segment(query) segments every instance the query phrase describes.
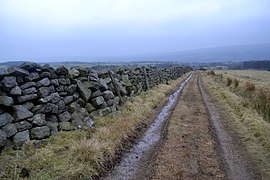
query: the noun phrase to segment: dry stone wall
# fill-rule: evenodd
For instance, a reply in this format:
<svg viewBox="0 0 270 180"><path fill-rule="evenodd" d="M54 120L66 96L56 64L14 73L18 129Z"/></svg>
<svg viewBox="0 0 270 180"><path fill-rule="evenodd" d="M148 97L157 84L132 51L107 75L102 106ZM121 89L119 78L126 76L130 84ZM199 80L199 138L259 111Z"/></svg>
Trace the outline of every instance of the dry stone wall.
<svg viewBox="0 0 270 180"><path fill-rule="evenodd" d="M41 65L34 63L25 63L17 67L11 67L7 69L0 69L0 148L7 147L19 148L31 139L41 140L53 135L57 135L59 131L68 131L76 129L82 129L86 127L93 127L95 116L105 116L118 110L119 106L130 97L161 83L167 83L170 79L175 79L192 70L191 68L178 66L168 69L161 69L154 67L144 67L132 69L121 69L115 72L111 71L101 71L97 72L89 68L81 67L69 69L61 65L56 70L48 65Z"/></svg>

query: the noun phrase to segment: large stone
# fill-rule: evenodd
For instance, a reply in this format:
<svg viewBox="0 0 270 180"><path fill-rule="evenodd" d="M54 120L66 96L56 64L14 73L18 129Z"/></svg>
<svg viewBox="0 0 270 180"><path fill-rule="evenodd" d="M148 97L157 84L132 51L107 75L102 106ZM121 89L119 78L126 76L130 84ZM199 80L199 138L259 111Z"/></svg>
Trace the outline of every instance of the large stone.
<svg viewBox="0 0 270 180"><path fill-rule="evenodd" d="M67 86L65 85L70 85L71 83L70 79L68 78L64 78L62 77L58 79L59 83L62 85Z"/></svg>
<svg viewBox="0 0 270 180"><path fill-rule="evenodd" d="M40 87L38 90L38 95L43 98L47 96L51 93L51 89L48 87Z"/></svg>
<svg viewBox="0 0 270 180"><path fill-rule="evenodd" d="M96 109L91 103L87 103L85 107L85 109L86 109L88 113L90 113L96 110Z"/></svg>
<svg viewBox="0 0 270 180"><path fill-rule="evenodd" d="M69 103L73 102L74 98L73 96L66 96L64 99L65 104L69 104Z"/></svg>
<svg viewBox="0 0 270 180"><path fill-rule="evenodd" d="M33 116L33 120L32 123L37 126L44 126L46 123L46 119L44 114L37 114Z"/></svg>
<svg viewBox="0 0 270 180"><path fill-rule="evenodd" d="M13 106L13 116L17 122L24 119L29 118L33 116L33 113L31 112L23 106L21 105L15 105L17 106Z"/></svg>
<svg viewBox="0 0 270 180"><path fill-rule="evenodd" d="M108 90L106 92L105 90L102 94L102 96L103 96L105 100L109 100L114 98L114 95L112 91Z"/></svg>
<svg viewBox="0 0 270 180"><path fill-rule="evenodd" d="M33 127L32 126L28 121L27 121L22 121L14 124L16 125L16 126L19 132L20 130L20 132L23 131L27 130Z"/></svg>
<svg viewBox="0 0 270 180"><path fill-rule="evenodd" d="M0 117L0 127L1 127L7 124L12 122L14 119L9 113L3 113L5 114L1 114Z"/></svg>
<svg viewBox="0 0 270 180"><path fill-rule="evenodd" d="M72 68L69 73L71 77L74 77L72 78L77 77L80 75L80 72L74 68Z"/></svg>
<svg viewBox="0 0 270 180"><path fill-rule="evenodd" d="M59 124L56 122L47 121L46 124L46 125L51 131L51 135L57 135L58 129Z"/></svg>
<svg viewBox="0 0 270 180"><path fill-rule="evenodd" d="M58 79L53 79L52 78L51 83L54 87L58 87L59 86L59 82Z"/></svg>
<svg viewBox="0 0 270 180"><path fill-rule="evenodd" d="M7 69L5 68L0 67L0 78L4 77L4 76L8 75Z"/></svg>
<svg viewBox="0 0 270 180"><path fill-rule="evenodd" d="M97 108L99 107L105 102L103 97L101 96L94 98L92 100L93 105Z"/></svg>
<svg viewBox="0 0 270 180"><path fill-rule="evenodd" d="M37 87L45 87L50 85L50 80L47 78L45 78L41 80L36 83Z"/></svg>
<svg viewBox="0 0 270 180"><path fill-rule="evenodd" d="M69 122L60 122L59 125L59 129L62 131L68 131L73 130L73 127L71 123Z"/></svg>
<svg viewBox="0 0 270 180"><path fill-rule="evenodd" d="M8 69L8 73L12 76L20 77L24 77L29 76L29 72L28 71L21 68L15 67L11 67L9 68Z"/></svg>
<svg viewBox="0 0 270 180"><path fill-rule="evenodd" d="M68 93L68 95L72 95L76 92L77 86L78 85L74 84L69 86L65 89Z"/></svg>
<svg viewBox="0 0 270 180"><path fill-rule="evenodd" d="M12 76L6 76L8 77L4 77L2 81L2 83L3 87L7 90L9 90L14 87L18 85L16 77Z"/></svg>
<svg viewBox="0 0 270 180"><path fill-rule="evenodd" d="M31 138L36 139L43 139L50 136L50 129L46 126L43 126L41 127L32 128L31 131Z"/></svg>
<svg viewBox="0 0 270 180"><path fill-rule="evenodd" d="M16 134L18 131L15 124L8 124L4 126L3 125L2 130L6 133L6 137L8 138Z"/></svg>
<svg viewBox="0 0 270 180"><path fill-rule="evenodd" d="M87 89L81 81L77 80L77 85L80 93L85 101L88 102L88 101L91 96L91 90Z"/></svg>
<svg viewBox="0 0 270 180"><path fill-rule="evenodd" d="M6 133L0 129L0 147L2 147L6 144L7 140Z"/></svg>
<svg viewBox="0 0 270 180"><path fill-rule="evenodd" d="M37 63L31 62L25 62L19 66L21 68L30 72L36 71L37 68L41 68L40 67Z"/></svg>
<svg viewBox="0 0 270 180"><path fill-rule="evenodd" d="M30 94L34 94L38 92L37 91L35 87L33 87L26 89L22 90L22 94L26 95Z"/></svg>
<svg viewBox="0 0 270 180"><path fill-rule="evenodd" d="M106 91L108 88L108 86L105 80L101 79L100 82L100 90L102 91Z"/></svg>
<svg viewBox="0 0 270 180"><path fill-rule="evenodd" d="M91 96L91 98L95 98L102 95L101 91L100 90L96 90L98 91L93 92Z"/></svg>
<svg viewBox="0 0 270 180"><path fill-rule="evenodd" d="M64 75L65 76L69 74L69 73L68 69L64 66L60 66L55 70L57 71L55 71L57 75Z"/></svg>
<svg viewBox="0 0 270 180"><path fill-rule="evenodd" d="M128 75L122 75L121 79L122 77L122 83L126 86L132 86L132 85L129 79Z"/></svg>
<svg viewBox="0 0 270 180"><path fill-rule="evenodd" d="M9 93L12 95L21 95L22 93L22 91L19 86L16 86L12 88Z"/></svg>
<svg viewBox="0 0 270 180"><path fill-rule="evenodd" d="M71 116L69 112L65 111L65 112L59 115L59 120L62 122L68 122L71 118Z"/></svg>
<svg viewBox="0 0 270 180"><path fill-rule="evenodd" d="M13 106L14 102L12 98L7 96L0 96L0 105L9 106L7 107Z"/></svg>
<svg viewBox="0 0 270 180"><path fill-rule="evenodd" d="M36 72L32 73L30 73L29 76L25 77L25 80L29 82L30 81L38 81L36 80L40 79L40 77L38 73Z"/></svg>
<svg viewBox="0 0 270 180"><path fill-rule="evenodd" d="M32 100L36 99L38 96L37 94L27 94L29 95L19 96L17 97L17 101L20 103Z"/></svg>
<svg viewBox="0 0 270 180"><path fill-rule="evenodd" d="M34 82L28 82L24 84L19 87L23 90L31 87L36 87L36 83Z"/></svg>
<svg viewBox="0 0 270 180"><path fill-rule="evenodd" d="M17 148L22 146L24 144L30 141L29 132L30 131L26 130L22 132L18 132L13 138L14 144L15 142L15 147L17 147Z"/></svg>

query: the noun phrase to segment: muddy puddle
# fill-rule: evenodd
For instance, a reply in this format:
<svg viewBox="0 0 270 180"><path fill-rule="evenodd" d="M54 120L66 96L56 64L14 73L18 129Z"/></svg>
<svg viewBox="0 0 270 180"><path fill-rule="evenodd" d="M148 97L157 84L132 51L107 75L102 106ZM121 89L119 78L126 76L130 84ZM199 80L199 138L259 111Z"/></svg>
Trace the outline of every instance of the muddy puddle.
<svg viewBox="0 0 270 180"><path fill-rule="evenodd" d="M143 156L148 152L152 150L157 143L161 140L163 127L171 112L176 104L180 94L183 89L192 76L192 74L182 82L177 90L169 97L169 101L168 102L162 109L158 116L146 131L142 137L134 146L130 151L130 152L124 155L119 165L117 165L113 171L105 178L103 179L108 180L116 179L119 180L123 179L124 180L137 178L134 175L139 167L141 163Z"/></svg>

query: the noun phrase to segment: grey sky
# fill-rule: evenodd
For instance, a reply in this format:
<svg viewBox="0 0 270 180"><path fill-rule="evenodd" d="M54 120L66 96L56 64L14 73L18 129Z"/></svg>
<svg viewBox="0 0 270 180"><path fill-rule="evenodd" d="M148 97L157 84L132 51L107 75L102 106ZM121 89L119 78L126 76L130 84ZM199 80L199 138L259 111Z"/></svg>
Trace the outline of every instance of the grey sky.
<svg viewBox="0 0 270 180"><path fill-rule="evenodd" d="M245 44L249 44L270 43L270 0L264 0L155 0L0 0L0 61L13 60L32 60L45 59L48 57L89 56L119 56L143 54L169 52L218 46Z"/></svg>

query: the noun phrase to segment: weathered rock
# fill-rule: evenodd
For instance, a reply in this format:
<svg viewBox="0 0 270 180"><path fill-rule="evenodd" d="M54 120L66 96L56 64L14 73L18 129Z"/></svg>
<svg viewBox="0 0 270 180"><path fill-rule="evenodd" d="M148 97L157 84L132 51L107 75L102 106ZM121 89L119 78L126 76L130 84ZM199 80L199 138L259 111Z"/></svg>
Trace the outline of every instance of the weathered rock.
<svg viewBox="0 0 270 180"><path fill-rule="evenodd" d="M34 106L34 104L30 102L25 102L27 103L23 104L24 107L30 111L30 109L31 111Z"/></svg>
<svg viewBox="0 0 270 180"><path fill-rule="evenodd" d="M26 62L24 63L19 66L19 67L30 72L36 71L37 68L41 68L40 67L37 63L31 62Z"/></svg>
<svg viewBox="0 0 270 180"><path fill-rule="evenodd" d="M100 90L96 90L98 91L93 92L91 96L91 98L95 98L102 95L101 91Z"/></svg>
<svg viewBox="0 0 270 180"><path fill-rule="evenodd" d="M80 75L81 76L85 77L86 76L89 74L89 69L85 67L79 67L75 69L78 71L79 71Z"/></svg>
<svg viewBox="0 0 270 180"><path fill-rule="evenodd" d="M100 90L102 91L106 91L108 88L108 84L107 86L106 80L105 82L102 78L100 81Z"/></svg>
<svg viewBox="0 0 270 180"><path fill-rule="evenodd" d="M45 87L50 85L50 80L47 78L45 78L41 80L36 83L37 87Z"/></svg>
<svg viewBox="0 0 270 180"><path fill-rule="evenodd" d="M128 75L122 75L121 79L122 77L122 83L126 86L132 86L132 85L129 79Z"/></svg>
<svg viewBox="0 0 270 180"><path fill-rule="evenodd" d="M11 97L5 96L0 96L0 105L8 106L9 107L13 105L14 103L13 99Z"/></svg>
<svg viewBox="0 0 270 180"><path fill-rule="evenodd" d="M35 87L33 87L26 89L22 90L22 94L26 95L30 94L34 94L38 92L37 91Z"/></svg>
<svg viewBox="0 0 270 180"><path fill-rule="evenodd" d="M17 106L13 106L13 117L14 117L16 122L17 122L24 119L29 118L33 116L33 113L31 112L23 106L21 105L15 105Z"/></svg>
<svg viewBox="0 0 270 180"><path fill-rule="evenodd" d="M68 69L64 66L60 66L55 70L57 71L55 71L57 75L64 75L65 76L69 74L69 73Z"/></svg>
<svg viewBox="0 0 270 180"><path fill-rule="evenodd" d="M4 126L3 125L2 130L6 133L6 137L8 138L16 134L18 131L15 124L8 124Z"/></svg>
<svg viewBox="0 0 270 180"><path fill-rule="evenodd" d="M89 89L93 90L91 91L95 91L99 90L99 89L101 85L99 82L91 81L87 81L83 83L85 86L86 87Z"/></svg>
<svg viewBox="0 0 270 180"><path fill-rule="evenodd" d="M39 75L41 79L42 78L47 78L51 79L52 78L52 74L49 72L43 72Z"/></svg>
<svg viewBox="0 0 270 180"><path fill-rule="evenodd" d="M65 104L64 100L60 100L57 104L59 110L64 110L65 108Z"/></svg>
<svg viewBox="0 0 270 180"><path fill-rule="evenodd" d="M19 132L27 130L33 127L32 126L28 121L27 121L22 121L14 124L17 126L15 127L19 130L17 131L21 131Z"/></svg>
<svg viewBox="0 0 270 180"><path fill-rule="evenodd" d="M67 86L65 85L70 85L71 83L70 79L68 78L64 78L62 77L58 79L59 83L62 85Z"/></svg>
<svg viewBox="0 0 270 180"><path fill-rule="evenodd" d="M9 93L12 95L21 95L22 93L22 91L19 86L16 86L12 88Z"/></svg>
<svg viewBox="0 0 270 180"><path fill-rule="evenodd" d="M59 86L59 82L58 79L53 79L52 78L51 83L54 87L58 87Z"/></svg>
<svg viewBox="0 0 270 180"><path fill-rule="evenodd" d="M94 121L89 117L85 117L83 121L85 125L86 126L90 128L91 127L93 127L94 123Z"/></svg>
<svg viewBox="0 0 270 180"><path fill-rule="evenodd" d="M15 78L17 78L17 83L20 84L24 83L24 78L20 76Z"/></svg>
<svg viewBox="0 0 270 180"><path fill-rule="evenodd" d="M83 121L86 116L88 116L88 114L86 110L87 109L82 108L81 107L79 111L75 111L72 115L72 123L76 128L80 129L84 126L84 122Z"/></svg>
<svg viewBox="0 0 270 180"><path fill-rule="evenodd" d="M12 76L7 76L3 78L2 83L3 87L7 90L9 90L14 87L18 85L16 77Z"/></svg>
<svg viewBox="0 0 270 180"><path fill-rule="evenodd" d="M102 96L103 96L105 100L109 100L114 98L114 95L112 91L108 90L106 92L105 90L102 94Z"/></svg>
<svg viewBox="0 0 270 180"><path fill-rule="evenodd" d="M103 97L101 96L94 98L92 100L93 105L97 108L103 104L105 102Z"/></svg>
<svg viewBox="0 0 270 180"><path fill-rule="evenodd" d="M37 126L44 126L46 123L46 119L44 114L37 114L33 116L33 122L32 123Z"/></svg>
<svg viewBox="0 0 270 180"><path fill-rule="evenodd" d="M44 105L40 111L40 113L45 113L43 114L49 113L53 113L54 114L58 113L58 106L54 104L50 103L48 103Z"/></svg>
<svg viewBox="0 0 270 180"><path fill-rule="evenodd" d="M59 120L62 122L68 122L71 118L71 116L69 112L65 111L65 112L59 115Z"/></svg>
<svg viewBox="0 0 270 180"><path fill-rule="evenodd" d="M7 70L9 74L9 75L13 76L22 77L29 76L29 72L26 70L16 67L11 67Z"/></svg>
<svg viewBox="0 0 270 180"><path fill-rule="evenodd" d="M85 109L86 109L88 113L90 113L96 110L96 109L91 103L87 103L85 107Z"/></svg>
<svg viewBox="0 0 270 180"><path fill-rule="evenodd" d="M0 127L1 127L7 124L12 122L14 119L9 113L3 113L5 114L1 114L0 117Z"/></svg>
<svg viewBox="0 0 270 180"><path fill-rule="evenodd" d="M51 91L49 87L40 87L38 90L38 94L39 96L44 98L44 97L48 96L51 92Z"/></svg>
<svg viewBox="0 0 270 180"><path fill-rule="evenodd" d="M7 140L6 133L0 129L0 147L2 147L6 144Z"/></svg>
<svg viewBox="0 0 270 180"><path fill-rule="evenodd" d="M77 85L80 93L85 101L88 102L88 101L91 96L91 91L85 87L83 83L81 81L77 80Z"/></svg>
<svg viewBox="0 0 270 180"><path fill-rule="evenodd" d="M46 115L46 121L57 122L58 122L58 119L56 115Z"/></svg>
<svg viewBox="0 0 270 180"><path fill-rule="evenodd" d="M69 73L71 77L74 77L72 78L77 77L80 75L80 72L74 68L72 68Z"/></svg>
<svg viewBox="0 0 270 180"><path fill-rule="evenodd" d="M8 72L6 68L2 68L1 66L0 71L0 78L4 77L4 76L8 75Z"/></svg>
<svg viewBox="0 0 270 180"><path fill-rule="evenodd" d="M64 99L65 104L69 104L69 103L73 102L74 98L73 96L66 96Z"/></svg>
<svg viewBox="0 0 270 180"><path fill-rule="evenodd" d="M59 124L57 122L53 122L49 121L45 123L47 124L46 125L51 131L51 135L57 135L58 133L58 128Z"/></svg>
<svg viewBox="0 0 270 180"><path fill-rule="evenodd" d="M36 87L36 83L34 82L28 82L24 84L19 87L23 90L31 87Z"/></svg>
<svg viewBox="0 0 270 180"><path fill-rule="evenodd" d="M60 122L59 125L59 129L62 131L69 131L74 129L71 123L69 122Z"/></svg>
<svg viewBox="0 0 270 180"><path fill-rule="evenodd" d="M92 113L89 114L94 117L99 116L105 116L111 113L111 109L109 107L105 107L107 108L99 109L97 110L92 112Z"/></svg>
<svg viewBox="0 0 270 180"><path fill-rule="evenodd" d="M72 95L76 92L77 86L78 85L74 84L69 86L65 89L68 93L68 95Z"/></svg>
<svg viewBox="0 0 270 180"><path fill-rule="evenodd" d="M36 80L40 79L40 77L38 73L36 72L32 73L30 73L29 76L25 77L25 81L29 82L30 81L38 81Z"/></svg>
<svg viewBox="0 0 270 180"><path fill-rule="evenodd" d="M18 132L13 138L14 144L15 142L15 147L19 148L20 147L24 144L25 144L30 141L29 132L30 131L26 130L22 132Z"/></svg>
<svg viewBox="0 0 270 180"><path fill-rule="evenodd" d="M31 138L36 139L43 139L49 136L50 136L50 129L46 126L41 126L43 127L39 127L33 128L31 130Z"/></svg>
<svg viewBox="0 0 270 180"><path fill-rule="evenodd" d="M38 96L37 94L27 94L29 95L19 96L17 97L17 101L20 103L32 100L36 99Z"/></svg>

